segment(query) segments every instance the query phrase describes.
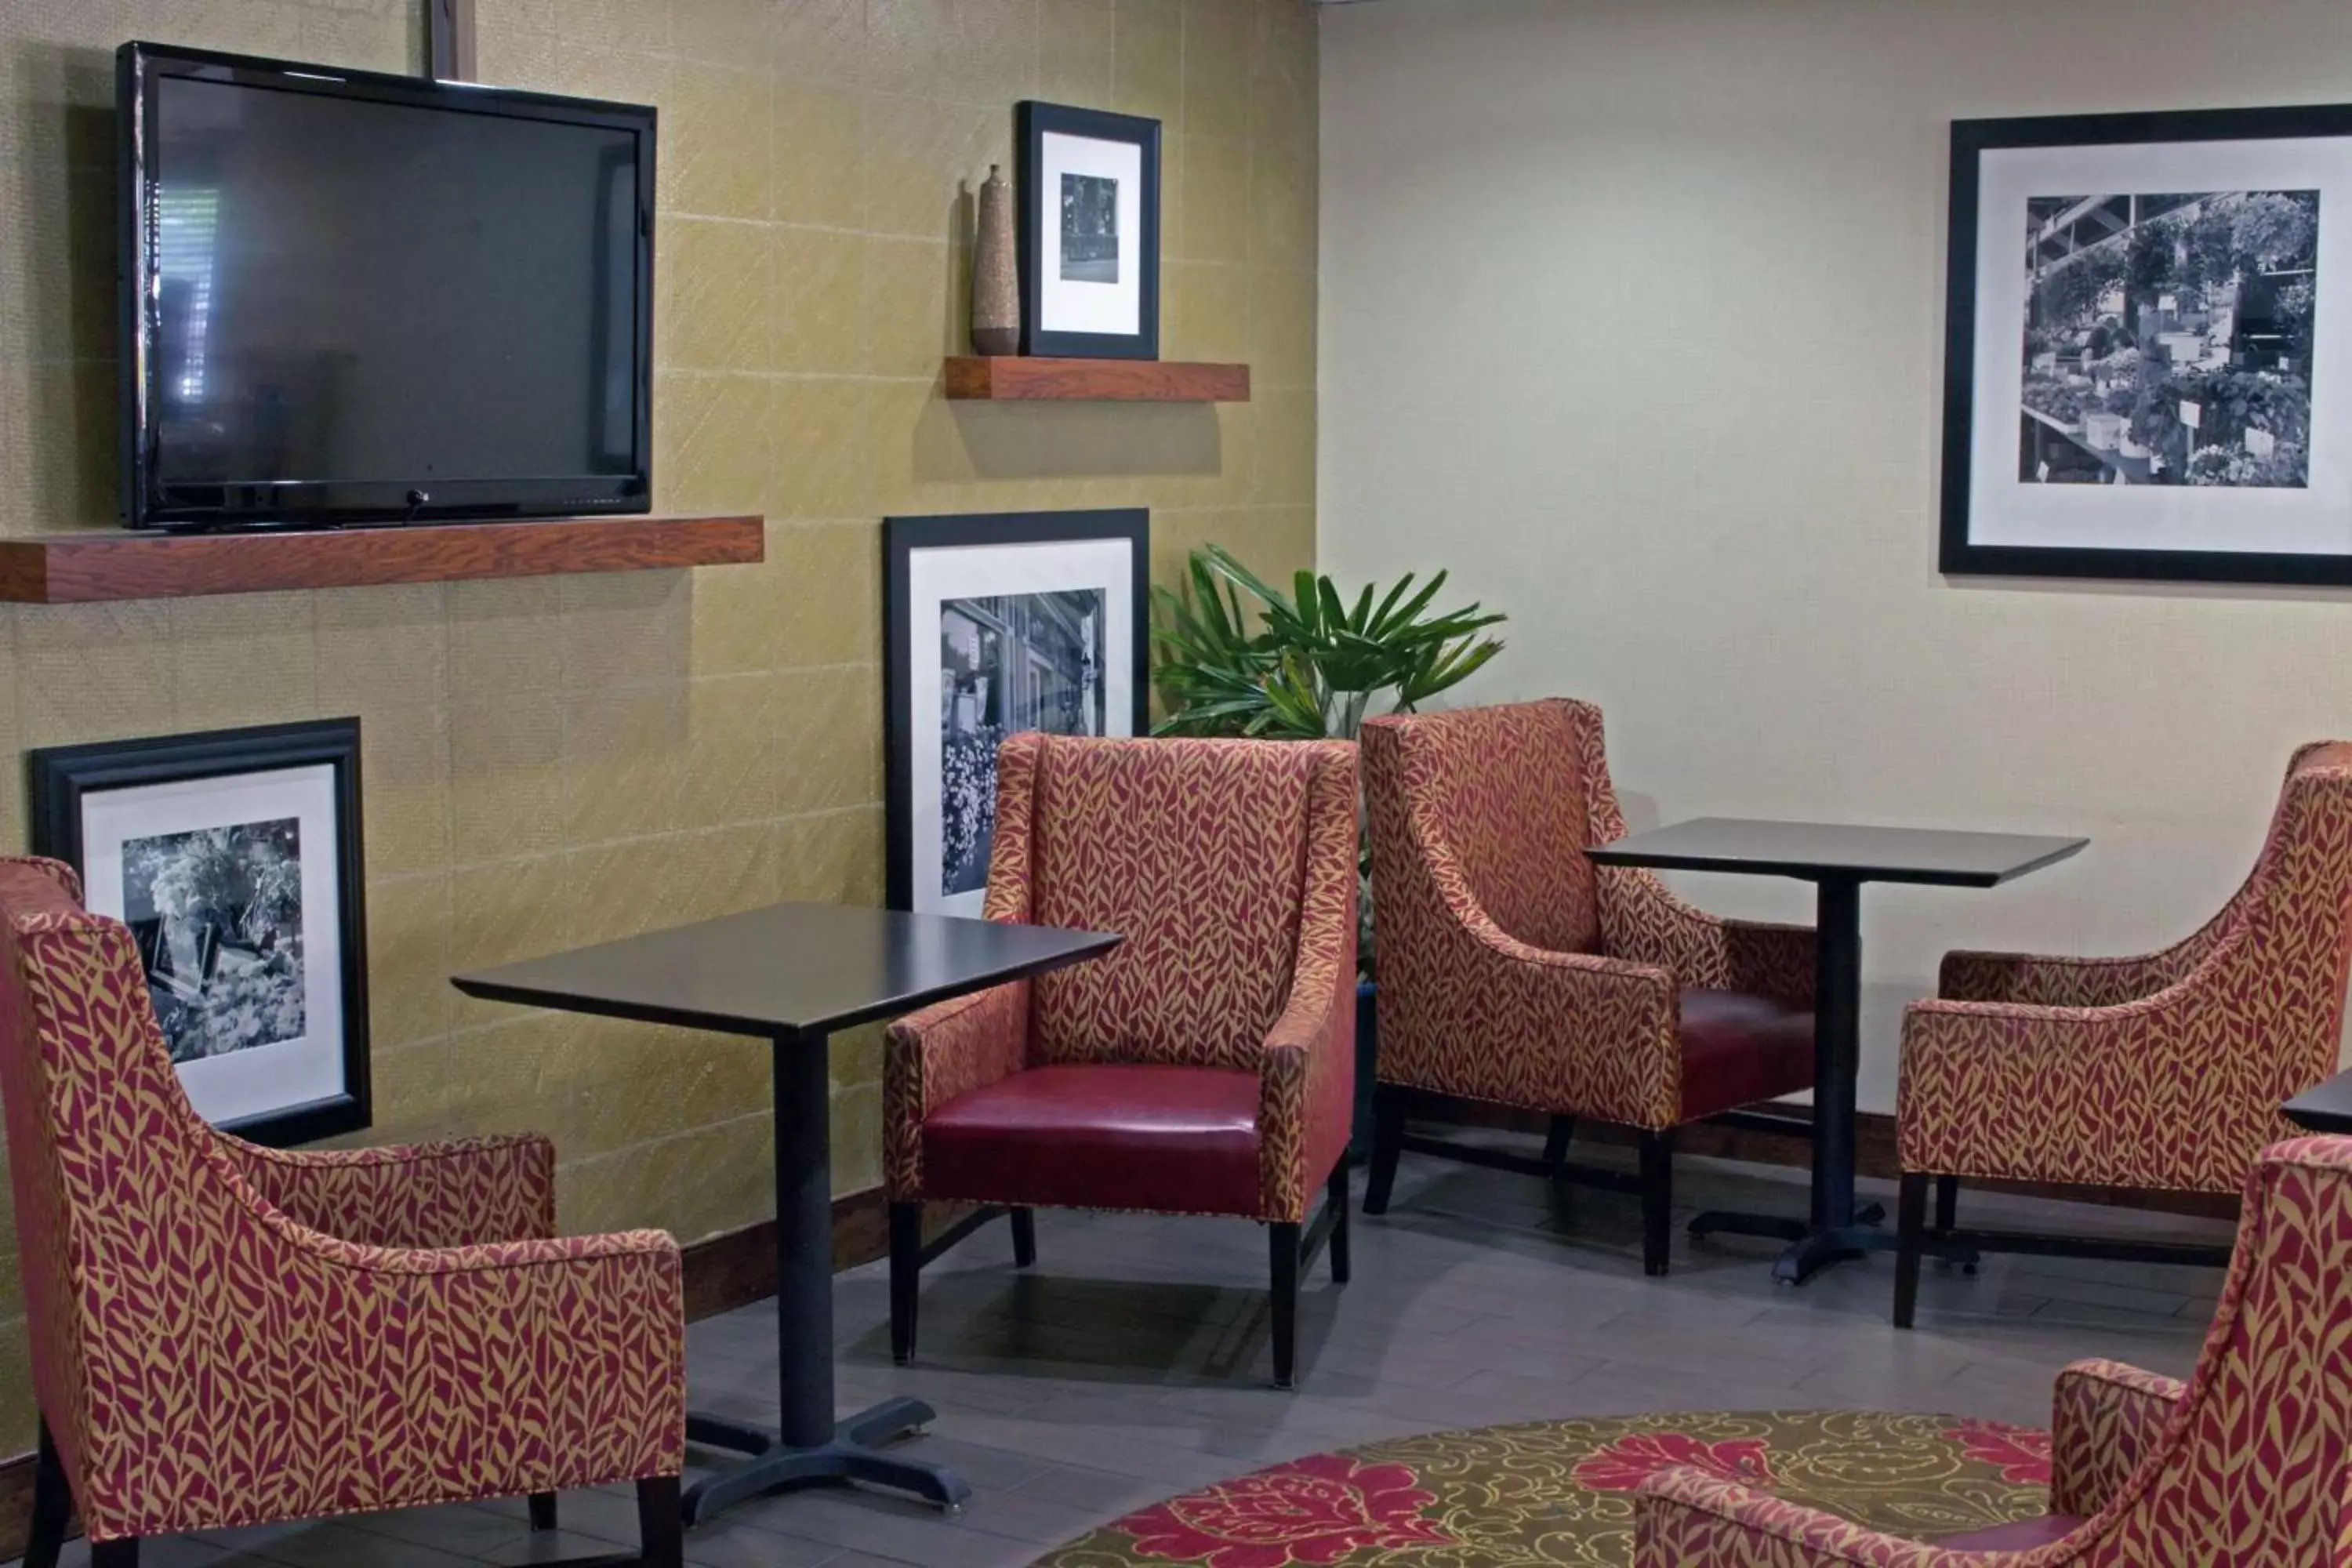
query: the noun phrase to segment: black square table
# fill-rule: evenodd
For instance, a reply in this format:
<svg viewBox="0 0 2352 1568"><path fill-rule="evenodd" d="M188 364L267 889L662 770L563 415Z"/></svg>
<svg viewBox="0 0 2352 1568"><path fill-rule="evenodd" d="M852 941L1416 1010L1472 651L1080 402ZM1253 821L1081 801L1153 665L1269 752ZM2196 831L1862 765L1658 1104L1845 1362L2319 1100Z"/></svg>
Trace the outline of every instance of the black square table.
<svg viewBox="0 0 2352 1568"><path fill-rule="evenodd" d="M1791 1242L1774 1264L1776 1279L1800 1284L1828 1264L1891 1244L1891 1237L1868 1223L1879 1215L1856 1215L1854 1189L1860 982L1860 887L1872 881L1969 888L1990 888L2070 857L2087 845L2084 838L1811 824L1728 818L1700 818L1628 837L1587 851L1595 864L1788 877L1814 883L1817 889L1813 1139L1810 1217L1808 1221L1714 1212L1697 1216L1689 1227L1694 1237L1717 1231L1781 1237Z"/></svg>
<svg viewBox="0 0 2352 1568"><path fill-rule="evenodd" d="M2282 1115L2309 1131L2335 1135L2352 1134L2352 1069L2338 1074L2284 1102Z"/></svg>
<svg viewBox="0 0 2352 1568"><path fill-rule="evenodd" d="M954 1510L971 1494L969 1485L949 1469L880 1451L878 1447L936 1418L929 1405L903 1396L837 1423L835 1413L827 1036L832 1032L1098 956L1122 939L1107 934L818 904L783 904L452 978L458 990L476 997L765 1038L772 1043L777 1238L780 1431L689 1413L689 1440L752 1456L698 1483L684 1493L685 1521L694 1525L746 1499L788 1486L850 1479L911 1491Z"/></svg>

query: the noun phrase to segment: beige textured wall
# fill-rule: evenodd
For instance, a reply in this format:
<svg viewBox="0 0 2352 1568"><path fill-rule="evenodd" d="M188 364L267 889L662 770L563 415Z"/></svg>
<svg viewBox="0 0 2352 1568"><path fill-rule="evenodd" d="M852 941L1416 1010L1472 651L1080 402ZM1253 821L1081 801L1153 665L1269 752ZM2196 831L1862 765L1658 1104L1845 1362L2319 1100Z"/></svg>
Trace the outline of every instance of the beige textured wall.
<svg viewBox="0 0 2352 1568"><path fill-rule="evenodd" d="M567 1228L663 1225L689 1239L772 1213L766 1053L755 1045L467 1002L446 986L448 972L790 898L879 901L882 851L878 519L886 513L1150 504L1160 564L1210 538L1286 570L1311 559L1314 530L1315 26L1299 0L480 0L480 74L488 81L658 103L662 112L656 476L661 509L764 511L769 561L755 568L0 611L0 770L27 746L352 712L363 718L377 1140L527 1127L555 1136ZM386 69L411 69L422 53L415 0L6 0L0 4L0 532L109 526L113 509L111 49L130 37ZM1009 159L1013 102L1026 95L1151 115L1165 121L1165 354L1253 362L1258 398L1229 408L948 405L938 395L939 359L962 343L964 182ZM877 1064L871 1033L836 1049L836 1190L877 1181ZM31 1418L13 1248L0 1251L0 1451L29 1443ZM22 787L0 787L0 845L23 843Z"/></svg>
<svg viewBox="0 0 2352 1568"><path fill-rule="evenodd" d="M2185 0L1391 0L1327 11L1323 39L1321 565L1341 576L1441 563L1512 618L1511 645L1473 697L1580 693L1606 706L1614 769L1637 824L1716 814L2083 833L2094 842L2076 860L1994 892L1874 889L1865 898L1864 1106L1890 1107L1899 1004L1931 990L1938 954L1953 945L2127 952L2183 934L2220 905L2252 862L2288 751L2300 740L2352 731L2352 595L1946 579L1936 573L1947 123L1952 118L2352 100L2352 8L2336 0L2218 6ZM1689 877L1683 888L1727 912L1805 913L1797 887Z"/></svg>

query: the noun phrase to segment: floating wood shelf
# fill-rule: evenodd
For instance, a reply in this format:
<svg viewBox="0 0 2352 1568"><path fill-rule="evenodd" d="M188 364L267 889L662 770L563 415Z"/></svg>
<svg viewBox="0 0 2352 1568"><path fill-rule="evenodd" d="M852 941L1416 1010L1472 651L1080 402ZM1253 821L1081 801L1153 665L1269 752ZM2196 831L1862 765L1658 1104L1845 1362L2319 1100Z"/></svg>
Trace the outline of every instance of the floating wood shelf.
<svg viewBox="0 0 2352 1568"><path fill-rule="evenodd" d="M970 356L949 358L945 363L946 396L959 400L1097 400L1168 402L1247 402L1250 398L1250 367L1241 364L1108 359Z"/></svg>
<svg viewBox="0 0 2352 1568"><path fill-rule="evenodd" d="M631 516L443 523L188 535L96 530L0 540L0 602L61 604L554 574L656 570L760 562L764 554L764 530L760 516Z"/></svg>

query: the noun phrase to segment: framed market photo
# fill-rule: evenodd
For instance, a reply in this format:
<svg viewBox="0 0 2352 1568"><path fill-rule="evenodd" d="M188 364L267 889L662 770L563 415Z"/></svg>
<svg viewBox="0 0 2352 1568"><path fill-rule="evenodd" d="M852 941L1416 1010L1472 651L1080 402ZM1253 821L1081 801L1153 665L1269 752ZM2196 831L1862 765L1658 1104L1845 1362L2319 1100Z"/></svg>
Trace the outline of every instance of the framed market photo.
<svg viewBox="0 0 2352 1568"><path fill-rule="evenodd" d="M164 1041L192 1104L210 1122L257 1143L287 1146L368 1127L371 1116L359 720L352 718L35 750L27 753L33 850L71 865L83 880L86 908L127 924L136 943Z"/></svg>
<svg viewBox="0 0 2352 1568"><path fill-rule="evenodd" d="M1149 513L1141 508L1085 511L895 517L885 520L885 702L887 904L895 910L978 916L983 906L993 837L997 748L1007 736L1024 731L1126 737L1148 732Z"/></svg>
<svg viewBox="0 0 2352 1568"><path fill-rule="evenodd" d="M1952 125L1940 563L1947 574L2352 584L2352 105L1960 121Z"/></svg>
<svg viewBox="0 0 2352 1568"><path fill-rule="evenodd" d="M1016 247L1022 295L1022 352L1030 355L1154 359L1159 355L1161 128L1159 121L1024 100L1017 108L1016 153L1020 216Z"/></svg>

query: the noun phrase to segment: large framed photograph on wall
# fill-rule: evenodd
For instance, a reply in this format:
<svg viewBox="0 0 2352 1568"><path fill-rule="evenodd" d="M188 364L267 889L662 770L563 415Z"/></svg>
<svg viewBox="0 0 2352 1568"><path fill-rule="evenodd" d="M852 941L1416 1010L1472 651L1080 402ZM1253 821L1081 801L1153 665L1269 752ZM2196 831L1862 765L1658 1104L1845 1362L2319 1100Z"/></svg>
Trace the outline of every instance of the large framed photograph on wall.
<svg viewBox="0 0 2352 1568"><path fill-rule="evenodd" d="M891 518L885 520L885 665L888 904L896 910L977 916L983 905L993 836L997 748L1006 736L1025 731L1116 736L1139 736L1148 730L1149 512L1129 510Z"/></svg>
<svg viewBox="0 0 2352 1568"><path fill-rule="evenodd" d="M1961 121L1952 125L1941 560L1946 573L2352 584L2352 105Z"/></svg>
<svg viewBox="0 0 2352 1568"><path fill-rule="evenodd" d="M27 753L33 849L72 865L82 878L87 908L126 923L137 946L163 1036L193 1105L210 1121L251 1141L285 1147L368 1126L371 1106L358 719L343 719L37 750Z"/></svg>
<svg viewBox="0 0 2352 1568"><path fill-rule="evenodd" d="M1159 353L1161 127L1155 120L1024 100L1017 107L1017 187L1021 216L1016 246L1023 300L1023 353L1031 355L1156 359Z"/></svg>

